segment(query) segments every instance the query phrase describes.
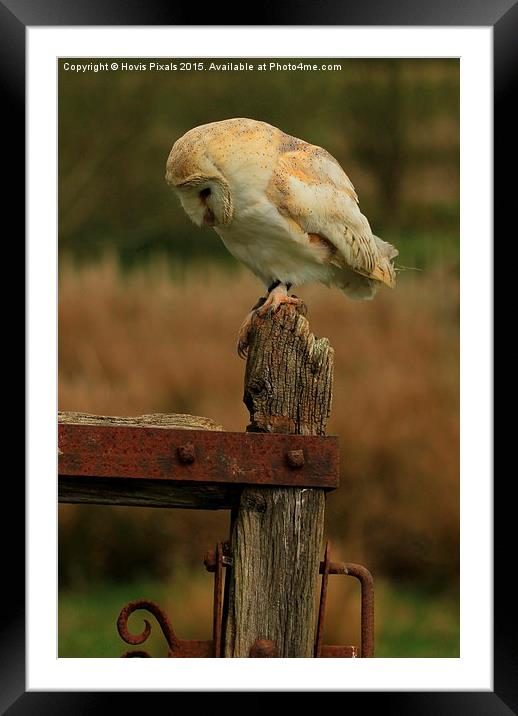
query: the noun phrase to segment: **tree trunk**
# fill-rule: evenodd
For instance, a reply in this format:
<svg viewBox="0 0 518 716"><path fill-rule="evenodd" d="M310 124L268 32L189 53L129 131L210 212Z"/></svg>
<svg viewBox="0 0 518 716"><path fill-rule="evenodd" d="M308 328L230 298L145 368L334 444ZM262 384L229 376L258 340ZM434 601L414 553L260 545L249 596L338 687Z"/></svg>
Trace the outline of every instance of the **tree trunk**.
<svg viewBox="0 0 518 716"><path fill-rule="evenodd" d="M238 511L233 523L231 542L232 564L226 609L224 653L226 657L248 657L256 640L272 640L278 657L313 657L316 611L315 598L323 536L325 493L320 489L253 487L242 490ZM310 333L308 321L294 307L285 305L270 319L256 319L251 333L245 379L244 401L250 412L250 424L247 431L288 433L323 436L330 411L332 390L333 351L327 339L317 339Z"/></svg>

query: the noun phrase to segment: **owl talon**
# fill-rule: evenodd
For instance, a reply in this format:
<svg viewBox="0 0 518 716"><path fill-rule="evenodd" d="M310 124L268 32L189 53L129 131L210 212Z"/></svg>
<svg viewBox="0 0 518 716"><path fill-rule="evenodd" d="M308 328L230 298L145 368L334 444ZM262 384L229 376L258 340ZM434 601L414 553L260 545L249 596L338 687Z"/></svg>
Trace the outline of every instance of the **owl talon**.
<svg viewBox="0 0 518 716"><path fill-rule="evenodd" d="M283 304L294 305L296 306L302 304L301 300L294 296L288 296L284 288L284 294L278 293L274 296L271 295L275 292L272 291L262 306L257 311L257 315L270 318L276 313Z"/></svg>
<svg viewBox="0 0 518 716"><path fill-rule="evenodd" d="M237 354L242 359L246 359L248 352L248 347L249 343L248 339L252 324L253 319L257 314L257 310L255 307L248 313L239 330L238 335Z"/></svg>
<svg viewBox="0 0 518 716"><path fill-rule="evenodd" d="M278 286L270 292L266 298L260 298L256 304L248 314L239 329L238 336L237 352L239 357L243 359L247 359L249 342L248 338L254 318L257 317L264 319L269 319L276 313L283 304L293 305L306 308L303 301L295 296L288 296L285 284Z"/></svg>

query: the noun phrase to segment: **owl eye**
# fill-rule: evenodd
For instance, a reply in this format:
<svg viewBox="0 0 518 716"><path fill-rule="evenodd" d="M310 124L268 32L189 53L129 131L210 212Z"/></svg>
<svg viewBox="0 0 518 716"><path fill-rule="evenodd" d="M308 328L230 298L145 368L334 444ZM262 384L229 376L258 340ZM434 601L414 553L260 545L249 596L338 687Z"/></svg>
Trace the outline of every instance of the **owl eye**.
<svg viewBox="0 0 518 716"><path fill-rule="evenodd" d="M199 192L199 194L200 198L205 199L211 195L211 189L207 187Z"/></svg>

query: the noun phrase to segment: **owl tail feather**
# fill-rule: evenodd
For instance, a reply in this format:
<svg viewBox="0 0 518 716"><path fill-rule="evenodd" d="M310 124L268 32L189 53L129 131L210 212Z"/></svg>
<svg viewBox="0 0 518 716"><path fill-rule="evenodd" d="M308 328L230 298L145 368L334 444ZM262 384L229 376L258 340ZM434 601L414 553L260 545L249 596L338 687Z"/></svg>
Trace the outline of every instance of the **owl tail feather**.
<svg viewBox="0 0 518 716"><path fill-rule="evenodd" d="M374 236L381 258L372 273L372 277L380 281L391 288L394 288L396 283L396 279L395 268L391 260L398 256L399 252L396 248L389 243L376 236Z"/></svg>
<svg viewBox="0 0 518 716"><path fill-rule="evenodd" d="M379 259L374 269L367 274L357 270L353 271L347 268L343 269L340 273L339 282L339 286L348 298L355 300L371 300L375 295L381 283L382 283L394 289L396 282L396 274L392 259L396 257L399 252L395 247L376 236L374 236L379 253Z"/></svg>

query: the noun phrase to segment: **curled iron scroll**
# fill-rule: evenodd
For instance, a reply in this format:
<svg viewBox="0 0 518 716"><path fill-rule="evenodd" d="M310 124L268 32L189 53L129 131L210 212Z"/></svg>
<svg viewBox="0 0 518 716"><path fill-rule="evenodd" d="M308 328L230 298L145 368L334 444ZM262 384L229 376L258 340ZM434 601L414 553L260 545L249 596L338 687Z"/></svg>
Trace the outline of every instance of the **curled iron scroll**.
<svg viewBox="0 0 518 716"><path fill-rule="evenodd" d="M147 619L144 619L145 628L140 634L133 634L129 631L128 624L129 617L137 610L145 610L152 614L156 619L171 651L178 649L180 645L172 626L167 616L158 604L153 601L144 599L141 599L130 602L122 608L117 621L117 627L120 637L127 643L133 645L139 645L146 641L151 632L151 625ZM122 657L150 657L149 652L138 650L125 652Z"/></svg>

